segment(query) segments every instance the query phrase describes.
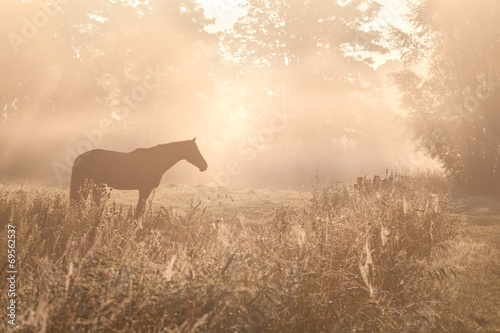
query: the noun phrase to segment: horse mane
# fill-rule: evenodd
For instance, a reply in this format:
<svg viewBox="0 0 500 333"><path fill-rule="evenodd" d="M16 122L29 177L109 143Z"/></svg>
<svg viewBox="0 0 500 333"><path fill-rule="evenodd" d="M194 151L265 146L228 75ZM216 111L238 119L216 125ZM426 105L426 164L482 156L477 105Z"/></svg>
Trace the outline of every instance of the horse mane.
<svg viewBox="0 0 500 333"><path fill-rule="evenodd" d="M172 146L177 144L186 143L191 141L193 140L186 140L184 141L179 141L167 143L161 144L155 146L149 148L163 148L168 146Z"/></svg>
<svg viewBox="0 0 500 333"><path fill-rule="evenodd" d="M157 147L171 145L182 143L186 143L191 141L193 140L186 140L182 141L178 141L167 143L159 144L153 147Z"/></svg>
<svg viewBox="0 0 500 333"><path fill-rule="evenodd" d="M143 147L134 149L132 152L145 151L159 149L166 148L173 145L181 143L186 143L192 140L186 140L184 141L180 141L167 143L159 144L155 146L149 147Z"/></svg>

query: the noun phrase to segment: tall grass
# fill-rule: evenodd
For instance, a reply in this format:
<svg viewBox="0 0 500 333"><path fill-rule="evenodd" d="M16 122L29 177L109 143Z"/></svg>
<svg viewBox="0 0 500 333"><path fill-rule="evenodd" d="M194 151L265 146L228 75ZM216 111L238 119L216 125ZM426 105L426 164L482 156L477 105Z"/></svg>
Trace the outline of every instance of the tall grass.
<svg viewBox="0 0 500 333"><path fill-rule="evenodd" d="M16 225L18 242L19 301L17 330L30 332L101 331L173 332L217 331L260 332L264 331L329 332L423 332L441 330L443 298L440 280L449 272L448 268L436 266L435 257L441 255L456 231L456 223L450 214L450 203L437 176L397 178L387 186L369 191L355 191L344 184L318 185L312 190L310 203L304 207L276 206L270 211L267 223L259 225L246 223L237 216L225 221L210 210L207 203L189 202L184 210L173 210L167 206L155 211L149 208L143 218L134 221L132 208L123 208L110 202L106 195L88 201L81 207L70 209L66 193L20 190L0 192L0 227L5 236L8 221ZM6 329L6 320L0 322L0 328ZM1 252L6 254L6 245L2 242Z"/></svg>

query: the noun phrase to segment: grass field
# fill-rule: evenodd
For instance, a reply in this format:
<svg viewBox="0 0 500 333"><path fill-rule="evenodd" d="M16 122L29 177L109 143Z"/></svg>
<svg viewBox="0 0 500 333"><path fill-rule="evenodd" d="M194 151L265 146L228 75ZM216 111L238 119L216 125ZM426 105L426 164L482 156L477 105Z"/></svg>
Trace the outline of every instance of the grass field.
<svg viewBox="0 0 500 333"><path fill-rule="evenodd" d="M462 195L458 195L453 198L459 204L457 211L463 219L464 223L461 228L462 234L454 241L450 251L451 255L447 259L448 263L457 269L457 277L452 281L455 297L448 310L459 319L456 331L475 332L500 332L500 260L500 197Z"/></svg>
<svg viewBox="0 0 500 333"><path fill-rule="evenodd" d="M497 198L451 195L446 180L436 175L398 177L386 187L356 191L344 184L315 184L301 191L266 188L225 188L200 186L162 185L149 199L144 218L132 219L137 198L137 192L115 191L76 209L69 209L67 191L28 185L5 184L0 189L0 227L6 240L8 223L16 227L16 330L26 332L114 331L133 332L275 332L500 332L500 272L498 260L500 249L500 209ZM1 280L7 279L7 243L1 240ZM0 330L12 329L4 312ZM8 300L2 284L2 302Z"/></svg>

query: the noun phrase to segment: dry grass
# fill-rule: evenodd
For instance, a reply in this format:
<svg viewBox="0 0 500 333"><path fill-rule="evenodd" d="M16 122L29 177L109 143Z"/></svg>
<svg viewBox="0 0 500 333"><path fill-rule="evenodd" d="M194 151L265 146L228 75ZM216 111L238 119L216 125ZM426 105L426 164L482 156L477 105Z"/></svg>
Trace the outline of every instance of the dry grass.
<svg viewBox="0 0 500 333"><path fill-rule="evenodd" d="M452 332L500 332L500 264L498 260L500 256L500 198L495 197L459 194L453 199L460 204L457 210L464 222L461 228L461 233L451 244L450 251L452 255L442 258L442 263L456 268L456 277L448 281L447 287L449 300L445 311L454 314L447 319L455 318L446 324Z"/></svg>
<svg viewBox="0 0 500 333"><path fill-rule="evenodd" d="M70 209L65 192L25 189L0 189L0 226L4 235L8 220L16 225L18 238L19 302L17 329L28 332L95 331L193 332L198 331L393 332L416 332L439 331L457 320L445 312L449 302L447 283L454 271L443 260L457 232L458 221L450 212L451 206L441 177L428 175L410 178L402 177L385 188L369 192L357 192L343 184L317 185L309 192L248 189L230 190L196 187L180 191L195 193L165 206L161 191L175 192L170 188L160 190L142 219L134 220L132 207L113 203L105 196L78 209ZM7 325L5 320L0 323L1 330ZM2 241L2 252L7 251Z"/></svg>

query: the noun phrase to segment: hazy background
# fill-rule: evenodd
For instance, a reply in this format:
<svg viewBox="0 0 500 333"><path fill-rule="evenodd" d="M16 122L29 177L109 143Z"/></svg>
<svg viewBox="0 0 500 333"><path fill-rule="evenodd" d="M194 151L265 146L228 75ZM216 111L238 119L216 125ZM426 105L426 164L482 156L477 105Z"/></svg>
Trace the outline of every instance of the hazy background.
<svg viewBox="0 0 500 333"><path fill-rule="evenodd" d="M405 113L399 106L400 93L389 77L392 72L403 69L402 53L391 44L391 31L412 33L413 29L404 18L410 11L405 1L279 1L108 1L104 0L31 2L8 0L0 4L0 106L0 177L21 177L65 185L70 178L70 167L77 153L96 148L124 151L197 137L198 146L210 166L204 174L182 161L163 177L165 182L295 186L308 186L317 173L322 180L350 180L359 175L385 174L385 170L407 171L437 167L437 163L415 151L414 143L401 140L408 131L396 120ZM425 73L428 65L415 64L416 72Z"/></svg>

